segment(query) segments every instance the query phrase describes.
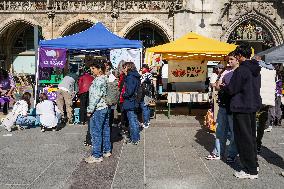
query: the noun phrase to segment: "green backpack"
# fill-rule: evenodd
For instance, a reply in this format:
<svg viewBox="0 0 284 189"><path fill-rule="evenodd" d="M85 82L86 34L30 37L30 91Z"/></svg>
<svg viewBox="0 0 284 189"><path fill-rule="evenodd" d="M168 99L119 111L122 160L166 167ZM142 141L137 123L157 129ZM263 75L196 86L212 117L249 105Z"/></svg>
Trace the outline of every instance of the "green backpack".
<svg viewBox="0 0 284 189"><path fill-rule="evenodd" d="M118 86L118 82L116 80L113 82L107 82L107 87L105 99L106 103L108 106L112 106L117 104L119 100L119 96L120 94Z"/></svg>

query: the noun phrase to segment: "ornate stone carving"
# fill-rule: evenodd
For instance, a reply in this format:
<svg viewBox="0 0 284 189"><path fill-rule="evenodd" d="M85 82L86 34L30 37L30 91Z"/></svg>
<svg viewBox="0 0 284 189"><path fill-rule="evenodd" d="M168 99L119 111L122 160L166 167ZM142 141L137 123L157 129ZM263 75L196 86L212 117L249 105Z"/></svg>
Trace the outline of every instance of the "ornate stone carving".
<svg viewBox="0 0 284 189"><path fill-rule="evenodd" d="M183 0L151 0L153 1L146 0L142 0L138 1L134 0L80 0L76 1L72 0L53 0L52 5L53 9L57 12L95 12L93 11L100 12L110 12L114 10L113 6L120 11L136 11L140 12L157 11L168 11L172 6L176 10L180 10L183 6ZM10 1L5 0L0 2L0 11L13 11L11 12L19 11L17 12L26 11L42 11L46 10L48 6L47 4L47 0L32 0L24 1L20 0Z"/></svg>
<svg viewBox="0 0 284 189"><path fill-rule="evenodd" d="M267 16L268 17L269 17L273 20L275 21L276 19L276 12L274 6L273 8L273 3L269 2L270 3L266 2L261 2L259 3L255 3L254 6L254 10L255 10L260 13Z"/></svg>
<svg viewBox="0 0 284 189"><path fill-rule="evenodd" d="M5 0L0 2L0 11L41 11L46 10L47 1L45 0L40 0L34 1L36 0L24 1L5 1Z"/></svg>
<svg viewBox="0 0 284 189"><path fill-rule="evenodd" d="M221 25L224 32L223 37L222 35L223 40L228 40L230 33L240 24L245 21L249 20L253 20L258 22L261 24L272 33L274 39L276 44L279 44L283 42L283 37L280 31L283 29L280 16L277 13L274 2L270 1L271 2L255 2L249 1L251 2L231 2L222 10L227 11L222 13L218 21L219 24Z"/></svg>

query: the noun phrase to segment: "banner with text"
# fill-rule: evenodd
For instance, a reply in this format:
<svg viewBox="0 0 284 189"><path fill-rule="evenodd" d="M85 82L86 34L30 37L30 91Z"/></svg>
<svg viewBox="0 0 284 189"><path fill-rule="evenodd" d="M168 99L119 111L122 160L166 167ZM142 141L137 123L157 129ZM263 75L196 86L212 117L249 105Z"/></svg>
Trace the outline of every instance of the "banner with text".
<svg viewBox="0 0 284 189"><path fill-rule="evenodd" d="M197 82L204 81L206 80L207 70L207 63L206 61L196 60L173 60L168 62L169 68L168 70L169 74L169 82Z"/></svg>
<svg viewBox="0 0 284 189"><path fill-rule="evenodd" d="M66 49L50 48L40 48L39 51L39 65L41 68L54 67L58 67L62 69L63 69L66 63Z"/></svg>

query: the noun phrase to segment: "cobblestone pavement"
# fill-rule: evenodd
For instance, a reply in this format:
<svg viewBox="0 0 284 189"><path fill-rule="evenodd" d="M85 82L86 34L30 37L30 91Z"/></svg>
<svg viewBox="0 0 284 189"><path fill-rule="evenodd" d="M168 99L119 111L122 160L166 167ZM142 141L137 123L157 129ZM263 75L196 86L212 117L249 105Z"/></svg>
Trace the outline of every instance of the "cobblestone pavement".
<svg viewBox="0 0 284 189"><path fill-rule="evenodd" d="M259 180L239 180L233 177L233 172L239 168L239 163L229 165L220 160L216 161L208 161L203 158L213 149L214 136L200 126L202 120L197 117L173 117L169 120L159 117L153 121L149 129L141 131L142 137L141 142L136 146L123 143L122 138L118 136L118 130L113 127L113 156L104 160L101 164L86 164L82 159L90 154L90 148L83 146L86 129L84 126L68 126L57 132L49 132L41 133L39 128L30 129L9 133L0 128L0 189L21 189L25 188L38 189L55 189L63 188L82 189L111 188L124 189L128 188L171 189L187 188L191 189L242 188L284 188L284 178L280 174L284 169L284 127L274 128L271 133L266 133L263 142L264 146L263 153L259 156L260 166Z"/></svg>

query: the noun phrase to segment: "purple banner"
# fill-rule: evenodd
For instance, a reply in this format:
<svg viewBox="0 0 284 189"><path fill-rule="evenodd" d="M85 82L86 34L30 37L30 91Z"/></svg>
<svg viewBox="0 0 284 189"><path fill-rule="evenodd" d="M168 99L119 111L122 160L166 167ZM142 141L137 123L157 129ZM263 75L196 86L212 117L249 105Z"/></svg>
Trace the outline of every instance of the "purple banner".
<svg viewBox="0 0 284 189"><path fill-rule="evenodd" d="M66 61L66 49L50 48L40 48L39 51L39 66L43 68L50 67L58 67L62 69L64 68Z"/></svg>

